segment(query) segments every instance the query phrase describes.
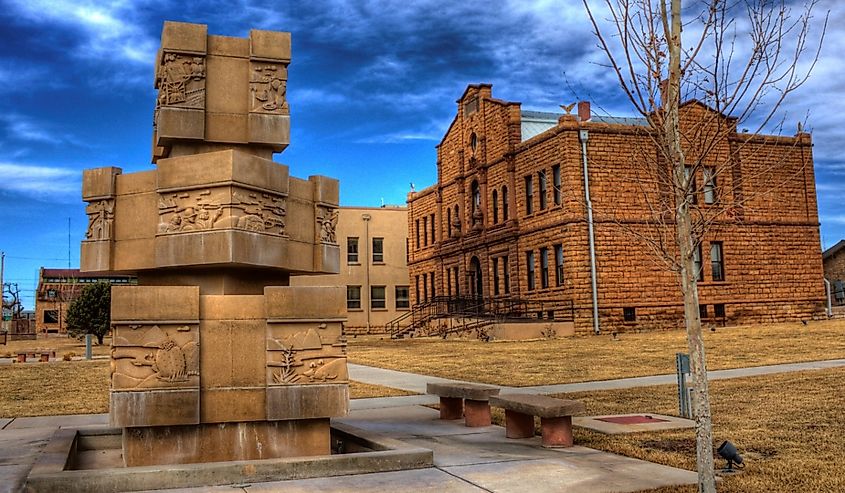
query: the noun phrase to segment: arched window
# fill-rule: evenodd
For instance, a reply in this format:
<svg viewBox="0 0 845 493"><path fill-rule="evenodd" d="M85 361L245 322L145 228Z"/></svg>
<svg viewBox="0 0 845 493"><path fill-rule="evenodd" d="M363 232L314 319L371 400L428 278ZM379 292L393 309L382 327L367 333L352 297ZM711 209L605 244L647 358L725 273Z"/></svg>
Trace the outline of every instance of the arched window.
<svg viewBox="0 0 845 493"><path fill-rule="evenodd" d="M452 221L452 225L456 232L456 233L460 232L461 228L461 220L459 212L459 206L456 204L454 207L454 215Z"/></svg>
<svg viewBox="0 0 845 493"><path fill-rule="evenodd" d="M508 191L507 186L502 186L502 211L503 221L507 221L509 215L508 210L509 212L508 205Z"/></svg>
<svg viewBox="0 0 845 493"><path fill-rule="evenodd" d="M480 211L481 201L480 192L480 188L478 183L475 179L471 184L472 204L472 214L474 215Z"/></svg>
<svg viewBox="0 0 845 493"><path fill-rule="evenodd" d="M492 215L493 223L496 224L498 223L498 191L494 189L492 192Z"/></svg>
<svg viewBox="0 0 845 493"><path fill-rule="evenodd" d="M477 136L477 135L473 132L470 137L470 143L472 154L473 155L477 154L476 153L478 143Z"/></svg>

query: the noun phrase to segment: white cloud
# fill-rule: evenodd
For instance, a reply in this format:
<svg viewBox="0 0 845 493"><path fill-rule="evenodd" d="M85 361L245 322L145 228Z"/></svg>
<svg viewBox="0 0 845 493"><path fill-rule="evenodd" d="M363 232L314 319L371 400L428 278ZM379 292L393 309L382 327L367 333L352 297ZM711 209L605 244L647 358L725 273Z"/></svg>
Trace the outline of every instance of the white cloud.
<svg viewBox="0 0 845 493"><path fill-rule="evenodd" d="M39 198L74 195L79 198L81 183L81 175L79 171L64 168L12 163L0 162L0 190L5 191L21 193Z"/></svg>
<svg viewBox="0 0 845 493"><path fill-rule="evenodd" d="M83 36L81 47L72 47L72 54L77 57L100 60L112 58L117 54L120 59L136 63L149 64L154 57L158 42L139 28L140 20L136 9L145 2L139 2L116 0L102 2L63 0L10 0L9 4L20 16L34 22L52 25L64 25L78 30Z"/></svg>
<svg viewBox="0 0 845 493"><path fill-rule="evenodd" d="M87 147L86 145L70 133L61 130L52 125L39 122L25 115L14 113L0 113L0 129L4 130L0 136L0 143L7 143L9 140L30 143L43 144L47 143L57 145L69 144L80 147Z"/></svg>

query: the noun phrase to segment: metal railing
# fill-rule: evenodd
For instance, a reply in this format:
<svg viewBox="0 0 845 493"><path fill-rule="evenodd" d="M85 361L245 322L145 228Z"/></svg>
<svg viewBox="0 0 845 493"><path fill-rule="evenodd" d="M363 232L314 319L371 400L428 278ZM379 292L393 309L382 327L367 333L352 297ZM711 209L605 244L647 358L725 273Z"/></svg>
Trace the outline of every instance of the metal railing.
<svg viewBox="0 0 845 493"><path fill-rule="evenodd" d="M530 300L513 297L500 297L492 298L449 296L437 296L414 305L411 310L396 318L387 324L388 331L394 339L408 335L412 336L419 331L424 335L440 335L444 337L450 333L481 329L495 323L511 321L525 321L542 319L551 320L547 313L554 312L553 321L571 321L575 318L572 300ZM433 321L442 318L464 319L465 323L445 329L438 327L422 330Z"/></svg>

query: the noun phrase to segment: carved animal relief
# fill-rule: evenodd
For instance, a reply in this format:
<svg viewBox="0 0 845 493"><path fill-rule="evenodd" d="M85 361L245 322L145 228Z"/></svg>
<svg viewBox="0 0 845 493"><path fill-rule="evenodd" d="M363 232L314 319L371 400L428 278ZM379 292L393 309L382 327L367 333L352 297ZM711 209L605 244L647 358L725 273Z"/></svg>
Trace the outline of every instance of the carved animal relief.
<svg viewBox="0 0 845 493"><path fill-rule="evenodd" d="M88 228L86 234L86 240L111 240L113 236L114 204L114 199L104 199L102 200L92 201L86 208L86 213L88 216Z"/></svg>
<svg viewBox="0 0 845 493"><path fill-rule="evenodd" d="M164 234L217 229L238 229L281 236L285 235L285 223L286 205L284 196L248 190L218 188L161 194L159 198L159 217L158 234Z"/></svg>
<svg viewBox="0 0 845 493"><path fill-rule="evenodd" d="M123 325L115 326L112 348L112 390L130 390L150 388L199 388L199 349L198 330L197 326L181 325L165 325Z"/></svg>
<svg viewBox="0 0 845 493"><path fill-rule="evenodd" d="M289 108L286 99L287 68L284 64L276 63L263 63L253 62L251 66L250 87L252 103L250 107L251 112L282 114L287 114Z"/></svg>
<svg viewBox="0 0 845 493"><path fill-rule="evenodd" d="M162 106L173 106L189 108L204 109L205 105L205 57L172 53L164 53L157 71L156 86L159 90L157 105Z"/></svg>
<svg viewBox="0 0 845 493"><path fill-rule="evenodd" d="M348 375L345 351L346 344L340 333L340 323L336 322L330 324L322 323L309 327L304 323L288 324L276 323L268 324L267 355L268 385L306 384L313 383L340 383L348 381Z"/></svg>

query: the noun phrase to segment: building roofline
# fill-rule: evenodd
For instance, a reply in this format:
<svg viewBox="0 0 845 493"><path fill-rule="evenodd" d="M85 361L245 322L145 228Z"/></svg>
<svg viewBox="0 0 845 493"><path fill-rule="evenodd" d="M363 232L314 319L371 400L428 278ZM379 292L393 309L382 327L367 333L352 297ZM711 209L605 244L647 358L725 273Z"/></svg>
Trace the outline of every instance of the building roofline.
<svg viewBox="0 0 845 493"><path fill-rule="evenodd" d="M823 261L831 257L837 253L845 247L845 239L842 239L834 245L823 252Z"/></svg>

